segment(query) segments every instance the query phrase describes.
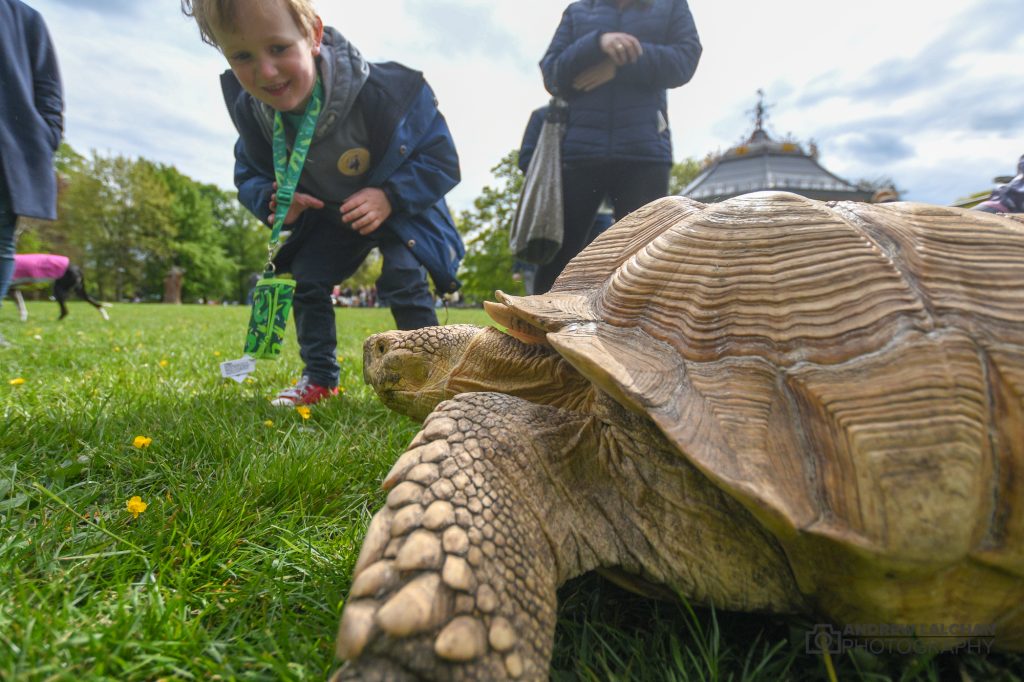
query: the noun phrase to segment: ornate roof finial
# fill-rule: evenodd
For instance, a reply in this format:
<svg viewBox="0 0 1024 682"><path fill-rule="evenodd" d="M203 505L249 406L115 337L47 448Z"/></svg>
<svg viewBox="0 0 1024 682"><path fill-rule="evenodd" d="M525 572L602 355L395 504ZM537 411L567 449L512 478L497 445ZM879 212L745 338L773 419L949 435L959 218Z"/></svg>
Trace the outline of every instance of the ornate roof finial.
<svg viewBox="0 0 1024 682"><path fill-rule="evenodd" d="M766 123L767 113L770 106L765 104L764 99L764 90L759 88L757 91L758 99L756 106L749 112L754 114L754 129L747 140L747 144L751 144L763 142L770 142L771 140L764 128Z"/></svg>
<svg viewBox="0 0 1024 682"><path fill-rule="evenodd" d="M763 125L766 108L764 104L764 90L760 88L756 91L758 96L758 101L754 111L755 113L755 130L763 130Z"/></svg>

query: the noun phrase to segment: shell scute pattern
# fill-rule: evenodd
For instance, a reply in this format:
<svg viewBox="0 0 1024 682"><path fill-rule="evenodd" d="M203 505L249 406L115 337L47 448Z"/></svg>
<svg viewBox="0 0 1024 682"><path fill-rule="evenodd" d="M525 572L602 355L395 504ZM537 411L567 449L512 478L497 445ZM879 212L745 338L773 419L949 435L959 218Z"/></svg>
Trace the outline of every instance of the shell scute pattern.
<svg viewBox="0 0 1024 682"><path fill-rule="evenodd" d="M1022 510L998 490L996 471L1015 472L1022 466L1019 420L1005 419L1005 412L1023 413L1020 348L1024 347L1024 230L1016 223L957 210L911 204L826 204L783 193L758 193L707 206L677 197L650 204L637 219L658 222L632 254L613 267L604 251L585 251L566 269L549 296L507 300L547 330L553 343L581 372L648 414L696 465L744 501L778 532L802 531L861 546L865 550L909 557L934 542L935 514L946 513L960 520L942 525L951 557L979 545L998 509L1005 528L1020 534ZM604 283L585 294L593 324L582 325L558 303L559 296L580 295L576 279L593 280L604 267ZM653 387L657 373L681 378L674 390ZM648 339L626 343L616 329L640 329ZM625 220L607 233L608 244L624 242ZM676 356L668 358L658 344L668 344ZM924 509L913 523L907 510ZM990 390L1000 397L998 407L989 400Z"/></svg>

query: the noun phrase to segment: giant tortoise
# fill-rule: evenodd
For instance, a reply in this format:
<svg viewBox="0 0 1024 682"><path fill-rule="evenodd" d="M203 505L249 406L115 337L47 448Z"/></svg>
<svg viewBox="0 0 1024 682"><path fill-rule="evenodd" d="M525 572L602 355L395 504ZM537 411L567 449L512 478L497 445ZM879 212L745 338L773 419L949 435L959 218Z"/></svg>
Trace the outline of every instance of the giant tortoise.
<svg viewBox="0 0 1024 682"><path fill-rule="evenodd" d="M809 614L835 624L930 625L928 645L951 648L973 633L961 624L988 624L997 649L1024 650L1024 225L1007 217L921 204L822 203L787 193L756 193L708 205L677 197L661 199L624 218L572 261L548 294L517 298L499 293L486 310L506 331L461 325L375 335L366 341L363 373L386 405L426 422L384 481L388 500L369 525L339 629L340 679L546 679L552 648L558 585L595 568L639 592L676 594L720 609Z"/></svg>

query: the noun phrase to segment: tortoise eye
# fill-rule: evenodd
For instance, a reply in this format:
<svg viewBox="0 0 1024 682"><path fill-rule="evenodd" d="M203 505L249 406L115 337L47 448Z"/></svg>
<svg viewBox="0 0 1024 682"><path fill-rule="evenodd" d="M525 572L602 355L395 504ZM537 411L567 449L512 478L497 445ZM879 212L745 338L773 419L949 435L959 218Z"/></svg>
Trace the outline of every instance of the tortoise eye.
<svg viewBox="0 0 1024 682"><path fill-rule="evenodd" d="M379 340L377 344L377 349L380 354L384 354L387 350L387 345L384 340Z"/></svg>

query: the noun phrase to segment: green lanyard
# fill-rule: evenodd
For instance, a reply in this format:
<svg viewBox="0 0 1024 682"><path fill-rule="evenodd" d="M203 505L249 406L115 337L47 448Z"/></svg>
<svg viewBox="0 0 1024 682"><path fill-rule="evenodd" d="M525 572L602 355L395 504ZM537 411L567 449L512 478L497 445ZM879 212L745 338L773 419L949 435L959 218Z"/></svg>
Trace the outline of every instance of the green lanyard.
<svg viewBox="0 0 1024 682"><path fill-rule="evenodd" d="M274 221L268 247L268 261L265 276L272 275L274 268L272 261L274 250L278 243L285 217L293 201L295 190L299 180L322 106L323 92L321 81L317 78L311 97L305 109L302 121L297 132L292 153L288 154L283 118L280 112L275 112L272 144L275 176L277 184L277 200Z"/></svg>

